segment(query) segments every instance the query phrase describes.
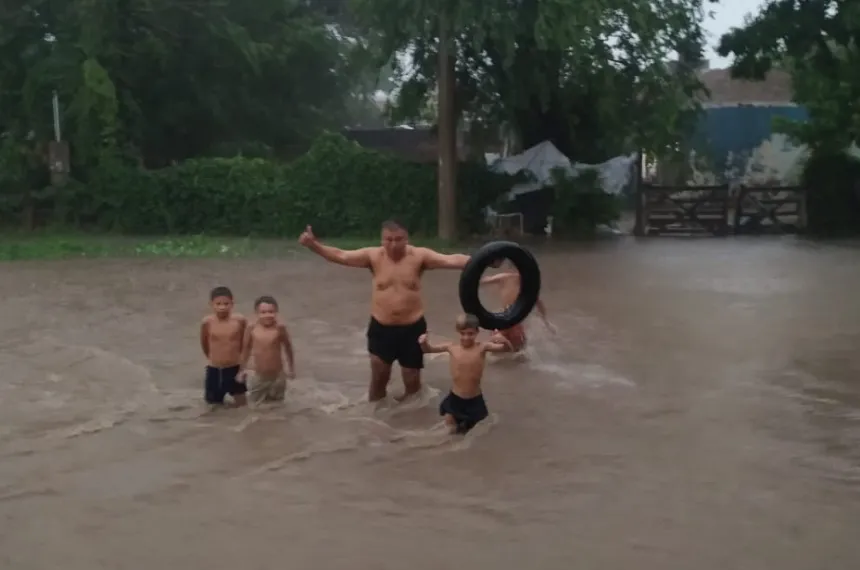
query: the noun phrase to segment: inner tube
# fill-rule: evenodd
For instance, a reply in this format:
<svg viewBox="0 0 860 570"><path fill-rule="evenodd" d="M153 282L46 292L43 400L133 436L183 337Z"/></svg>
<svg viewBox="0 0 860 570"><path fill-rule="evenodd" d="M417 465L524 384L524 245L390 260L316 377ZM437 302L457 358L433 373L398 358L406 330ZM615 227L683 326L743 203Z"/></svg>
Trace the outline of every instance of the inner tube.
<svg viewBox="0 0 860 570"><path fill-rule="evenodd" d="M508 329L522 322L530 313L538 302L541 285L540 269L533 255L527 250L516 243L508 241L495 241L486 244L473 254L463 270L459 282L459 298L464 311L477 317L482 328L489 330L503 330ZM520 273L520 292L515 302L501 312L491 312L482 305L479 296L480 280L487 267L494 262L503 259L509 259Z"/></svg>

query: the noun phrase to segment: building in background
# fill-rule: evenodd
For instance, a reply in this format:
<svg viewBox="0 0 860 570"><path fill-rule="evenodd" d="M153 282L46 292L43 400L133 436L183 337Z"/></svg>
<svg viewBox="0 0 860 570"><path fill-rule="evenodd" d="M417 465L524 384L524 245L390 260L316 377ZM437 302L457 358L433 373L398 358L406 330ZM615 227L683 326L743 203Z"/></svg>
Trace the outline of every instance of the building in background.
<svg viewBox="0 0 860 570"><path fill-rule="evenodd" d="M425 163L438 161L438 140L436 129L431 127L406 128L400 127L387 127L383 128L369 129L354 128L342 130L342 134L349 140L353 141L366 148L388 153L395 155L407 160Z"/></svg>
<svg viewBox="0 0 860 570"><path fill-rule="evenodd" d="M778 70L771 71L763 81L748 81L731 78L729 69L706 69L700 72L701 81L711 94L702 104L703 112L696 131L688 146L690 152L688 164L663 164L647 169L646 178L662 184L707 185L711 184L790 185L797 181L806 149L791 142L787 136L775 131L774 122L777 117L804 122L807 117L806 109L794 103L791 79L788 73Z"/></svg>
<svg viewBox="0 0 860 570"><path fill-rule="evenodd" d="M341 134L365 148L371 149L391 154L407 160L423 163L438 163L439 144L436 126L401 126L370 129L352 128L344 129ZM460 128L457 134L457 153L459 161L474 160L486 161L485 152L498 154L501 144L489 144L485 141L476 141Z"/></svg>
<svg viewBox="0 0 860 570"><path fill-rule="evenodd" d="M701 79L710 92L710 97L704 105L704 113L694 140L694 146L698 154L705 157L705 164L710 163L712 177L722 181L749 184L791 184L798 177L806 149L792 143L787 136L775 131L774 124L777 117L797 121L807 120L807 109L794 103L791 79L788 73L780 70L773 70L761 81L747 81L731 78L728 69L715 69L702 72Z"/></svg>

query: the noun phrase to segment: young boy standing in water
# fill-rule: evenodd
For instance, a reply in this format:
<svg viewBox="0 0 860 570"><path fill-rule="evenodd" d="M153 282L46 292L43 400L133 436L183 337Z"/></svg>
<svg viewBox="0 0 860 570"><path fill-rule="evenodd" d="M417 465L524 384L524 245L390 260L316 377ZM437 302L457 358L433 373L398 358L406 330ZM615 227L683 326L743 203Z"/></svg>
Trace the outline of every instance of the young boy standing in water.
<svg viewBox="0 0 860 570"><path fill-rule="evenodd" d="M240 315L232 312L234 304L233 294L228 287L220 286L213 289L210 294L210 303L213 312L202 320L200 331L200 341L202 350L208 361L205 374L205 400L210 405L222 405L227 394L231 395L236 406L242 406L246 404L245 397L246 388L238 379L240 358L242 354L242 345L247 325L246 319Z"/></svg>
<svg viewBox="0 0 860 570"><path fill-rule="evenodd" d="M247 329L241 360L242 372L239 380L248 384L250 401L254 406L265 402L284 401L286 386L286 378L295 378L293 349L289 333L284 325L278 322L278 303L272 296L262 296L256 300L254 307L257 319L255 323ZM253 356L253 368L247 368L248 362ZM286 368L284 364L284 355L286 359Z"/></svg>
<svg viewBox="0 0 860 570"><path fill-rule="evenodd" d="M495 335L487 342L478 342L479 324L477 317L468 314L457 317L456 328L460 337L458 344L447 342L436 345L429 343L425 334L418 339L424 353L440 353L447 352L450 356L450 370L452 378L452 387L450 392L440 404L440 415L444 416L446 424L452 433L465 434L481 421L488 417L488 411L482 394L481 385L486 353L491 352L505 352L513 349L509 341L501 335Z"/></svg>
<svg viewBox="0 0 860 570"><path fill-rule="evenodd" d="M504 309L510 306L516 301L519 294L521 277L518 271L514 269L489 276L481 279L481 285L497 285L499 298ZM510 342L513 352L518 352L526 348L527 341L524 324L520 323L510 328L498 332ZM534 308L540 317L551 332L555 332L555 328L548 320L545 306L539 298ZM495 268L500 268L504 260L498 260L489 266Z"/></svg>

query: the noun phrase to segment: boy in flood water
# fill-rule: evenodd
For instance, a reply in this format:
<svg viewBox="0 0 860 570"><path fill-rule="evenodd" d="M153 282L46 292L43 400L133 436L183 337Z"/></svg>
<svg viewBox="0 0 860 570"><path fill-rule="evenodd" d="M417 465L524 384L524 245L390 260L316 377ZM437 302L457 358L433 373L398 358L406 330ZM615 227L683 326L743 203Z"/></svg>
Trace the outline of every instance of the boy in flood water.
<svg viewBox="0 0 860 570"><path fill-rule="evenodd" d="M503 310L511 306L516 300L519 294L521 278L515 267L510 270L481 278L480 285L496 285L498 294ZM524 323L520 323L510 328L498 332L507 339L512 347L512 352L520 352L526 348L527 342ZM539 316L550 331L554 333L557 329L548 321L545 304L538 298L535 308ZM501 268L505 260L500 259L491 264L490 267Z"/></svg>
<svg viewBox="0 0 860 570"><path fill-rule="evenodd" d="M294 355L291 339L286 327L278 319L279 306L276 300L270 296L262 296L255 301L256 322L247 329L241 361L242 371L240 380L248 385L250 402L254 405L259 405L265 402L278 402L284 400L287 378L295 378ZM248 369L248 361L253 358L253 366Z"/></svg>
<svg viewBox="0 0 860 570"><path fill-rule="evenodd" d="M439 409L451 433L465 434L488 416L488 410L482 394L481 383L485 365L485 357L488 352L503 352L512 350L510 343L505 337L496 334L486 342L479 342L477 338L480 326L476 316L467 314L458 317L455 325L460 337L458 343L445 342L440 344L430 344L425 333L418 339L424 353L448 353L450 357L450 371L452 378L452 387L450 392L441 403Z"/></svg>
<svg viewBox="0 0 860 570"><path fill-rule="evenodd" d="M205 373L205 401L211 405L223 405L227 394L231 395L236 406L245 406L245 394L247 390L244 384L238 381L239 367L247 324L247 320L242 316L233 312L234 302L233 295L230 289L224 286L214 287L210 294L210 304L213 312L202 320L200 331L200 341L202 350L208 361Z"/></svg>

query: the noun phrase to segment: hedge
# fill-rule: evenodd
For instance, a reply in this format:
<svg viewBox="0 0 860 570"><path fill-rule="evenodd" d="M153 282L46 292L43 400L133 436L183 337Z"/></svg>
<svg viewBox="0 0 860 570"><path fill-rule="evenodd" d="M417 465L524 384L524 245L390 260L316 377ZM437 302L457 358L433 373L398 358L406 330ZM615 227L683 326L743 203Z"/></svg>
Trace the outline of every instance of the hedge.
<svg viewBox="0 0 860 570"><path fill-rule="evenodd" d="M834 153L814 152L807 160L802 174L803 186L808 189L807 198L808 230L810 234L826 237L835 237L854 236L860 234L860 160L842 152Z"/></svg>
<svg viewBox="0 0 860 570"><path fill-rule="evenodd" d="M372 235L379 231L380 222L390 217L398 218L415 234L435 234L437 226L437 168L435 164L417 164L361 147L339 135L328 133L316 140L306 155L289 164L258 158L197 158L160 170L143 170L118 161L106 161L84 181L72 181L40 206L48 206L53 222L76 227L134 234L196 234L276 236L295 236L310 222L318 234L331 237ZM514 184L512 177L490 173L483 165L463 163L458 172L459 230L465 234L483 231L483 209Z"/></svg>

